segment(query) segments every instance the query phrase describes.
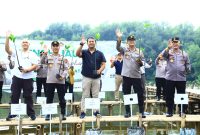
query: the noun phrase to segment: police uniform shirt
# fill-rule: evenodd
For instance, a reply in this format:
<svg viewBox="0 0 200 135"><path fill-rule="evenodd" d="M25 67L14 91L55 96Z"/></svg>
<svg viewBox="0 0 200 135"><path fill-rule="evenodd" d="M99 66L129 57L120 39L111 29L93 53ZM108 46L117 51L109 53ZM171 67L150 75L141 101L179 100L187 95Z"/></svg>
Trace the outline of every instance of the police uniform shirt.
<svg viewBox="0 0 200 135"><path fill-rule="evenodd" d="M155 77L158 78L165 78L166 74L166 67L167 63L166 60L162 59L164 60L158 60L157 62L158 57L156 60L156 73Z"/></svg>
<svg viewBox="0 0 200 135"><path fill-rule="evenodd" d="M180 49L178 53L173 52L173 49L168 50L170 51L164 50L162 53L163 57L165 57L167 61L166 72L166 78L167 80L176 81L186 81L186 72L187 68L189 70L191 69L190 64L189 58L187 53L183 51L183 53Z"/></svg>
<svg viewBox="0 0 200 135"><path fill-rule="evenodd" d="M31 51L24 52L20 51L18 51L18 56L20 67L21 65L24 69L29 68L34 64L35 65L39 64L38 63L38 56L36 54ZM13 75L19 78L23 79L27 79L34 78L36 77L36 73L33 71L25 73L19 71L18 67L19 67L16 54L13 51L12 56L14 60L15 65L13 69L12 71L11 69L12 75Z"/></svg>
<svg viewBox="0 0 200 135"><path fill-rule="evenodd" d="M126 77L135 78L141 78L140 67L141 66L137 63L136 59L137 60L141 57L143 57L143 54L141 50L140 53L140 57L139 54L139 49L137 48L134 50L130 50L127 48L122 48L122 50L121 51L124 56L123 57L123 62L122 71L121 75Z"/></svg>
<svg viewBox="0 0 200 135"><path fill-rule="evenodd" d="M1 64L0 71L0 81L4 81L5 75L4 71L5 72L7 70L6 65L3 61L0 61L0 66Z"/></svg>
<svg viewBox="0 0 200 135"><path fill-rule="evenodd" d="M47 65L45 64L40 64L39 62L39 69L37 71L37 78L47 78Z"/></svg>
<svg viewBox="0 0 200 135"><path fill-rule="evenodd" d="M46 56L47 60L47 64L48 68L47 75L47 83L54 83L61 84L65 84L65 79L61 80L59 80L56 78L56 74L60 73L59 72L60 65L61 65L60 74L63 78L65 78L67 74L68 70L68 65L69 64L65 63L64 62L65 60L62 61L62 55L58 55L56 56L52 54L50 55L47 57ZM61 62L61 61L63 62L61 63ZM63 64L63 63L64 63L64 66Z"/></svg>

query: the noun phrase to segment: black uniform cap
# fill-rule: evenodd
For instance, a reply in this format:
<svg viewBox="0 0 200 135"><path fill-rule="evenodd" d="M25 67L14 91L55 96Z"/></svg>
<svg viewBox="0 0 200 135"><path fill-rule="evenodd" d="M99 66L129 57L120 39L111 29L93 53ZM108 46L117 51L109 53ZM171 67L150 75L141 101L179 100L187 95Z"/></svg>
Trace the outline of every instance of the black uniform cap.
<svg viewBox="0 0 200 135"><path fill-rule="evenodd" d="M51 44L51 46L55 45L59 45L59 42L57 41L53 41Z"/></svg>
<svg viewBox="0 0 200 135"><path fill-rule="evenodd" d="M129 35L127 38L127 40L136 40L134 35Z"/></svg>
<svg viewBox="0 0 200 135"><path fill-rule="evenodd" d="M176 42L180 41L179 37L173 37L172 40L172 42Z"/></svg>

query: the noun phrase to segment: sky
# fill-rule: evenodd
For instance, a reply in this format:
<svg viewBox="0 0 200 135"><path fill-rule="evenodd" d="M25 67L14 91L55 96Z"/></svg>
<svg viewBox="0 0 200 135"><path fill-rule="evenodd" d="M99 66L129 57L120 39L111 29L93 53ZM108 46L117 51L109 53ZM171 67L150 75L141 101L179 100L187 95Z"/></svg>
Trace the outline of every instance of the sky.
<svg viewBox="0 0 200 135"><path fill-rule="evenodd" d="M165 22L173 26L184 23L188 23L192 24L197 27L200 26L200 10L199 6L200 4L199 0L0 0L0 36L5 36L6 31L10 30L16 35L28 34L36 30L40 30L45 31L50 24L58 22L68 22L69 24L76 23L85 24L89 24L94 27L102 23L122 22L131 21L149 21L155 23Z"/></svg>

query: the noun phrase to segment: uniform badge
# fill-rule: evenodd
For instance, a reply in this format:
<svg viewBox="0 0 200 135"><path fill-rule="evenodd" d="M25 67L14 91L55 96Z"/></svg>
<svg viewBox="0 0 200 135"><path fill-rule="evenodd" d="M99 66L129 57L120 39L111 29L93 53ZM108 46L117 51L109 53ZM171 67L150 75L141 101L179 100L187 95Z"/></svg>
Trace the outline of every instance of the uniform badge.
<svg viewBox="0 0 200 135"><path fill-rule="evenodd" d="M172 59L170 59L170 62L173 63L175 61Z"/></svg>
<svg viewBox="0 0 200 135"><path fill-rule="evenodd" d="M128 52L125 53L125 58L128 59L130 59L130 56Z"/></svg>
<svg viewBox="0 0 200 135"><path fill-rule="evenodd" d="M50 69L53 65L54 64L49 64Z"/></svg>

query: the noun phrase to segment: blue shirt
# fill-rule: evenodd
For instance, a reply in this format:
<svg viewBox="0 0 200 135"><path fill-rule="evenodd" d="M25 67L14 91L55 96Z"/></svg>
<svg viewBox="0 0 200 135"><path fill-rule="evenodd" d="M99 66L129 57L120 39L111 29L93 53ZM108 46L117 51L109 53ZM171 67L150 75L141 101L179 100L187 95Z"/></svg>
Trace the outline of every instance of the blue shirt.
<svg viewBox="0 0 200 135"><path fill-rule="evenodd" d="M121 62L117 60L117 61L114 62L115 70L115 74L120 75L121 75L122 68L123 62L122 60Z"/></svg>
<svg viewBox="0 0 200 135"><path fill-rule="evenodd" d="M91 53L90 52L88 49L86 50L82 50L82 70L81 72L83 76L96 79L96 78L100 78L101 76L102 75L98 75L94 73L95 71L100 69L102 62L106 62L105 56L104 55L101 51L97 50L95 52Z"/></svg>

